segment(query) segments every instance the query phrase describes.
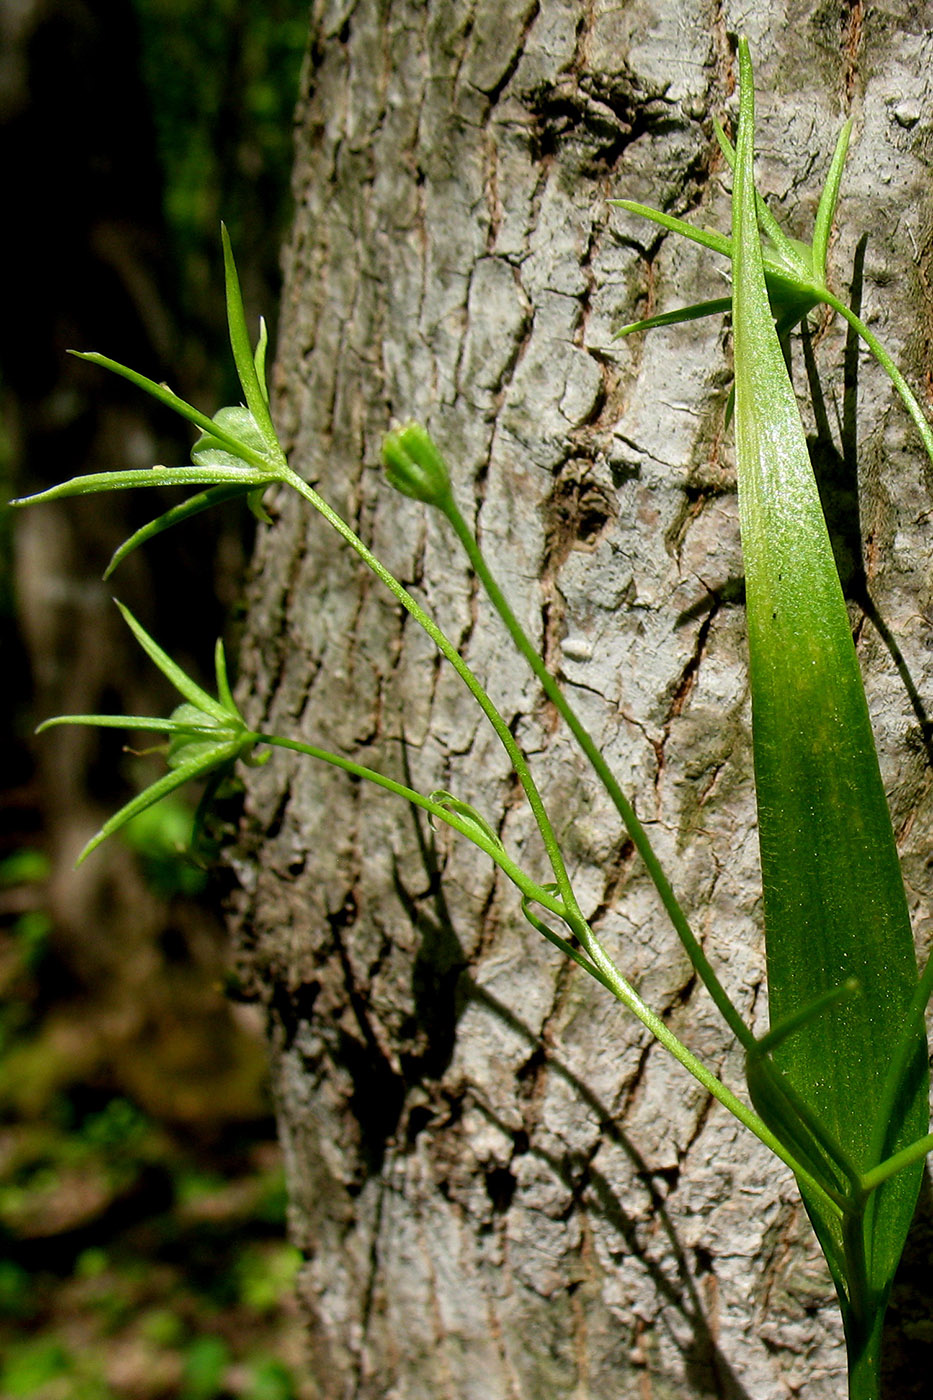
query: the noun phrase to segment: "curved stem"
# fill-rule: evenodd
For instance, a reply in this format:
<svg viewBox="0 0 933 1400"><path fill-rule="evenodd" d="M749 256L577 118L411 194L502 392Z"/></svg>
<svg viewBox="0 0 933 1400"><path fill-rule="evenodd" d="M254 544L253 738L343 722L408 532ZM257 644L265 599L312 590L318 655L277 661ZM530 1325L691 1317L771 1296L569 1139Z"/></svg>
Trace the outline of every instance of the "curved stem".
<svg viewBox="0 0 933 1400"><path fill-rule="evenodd" d="M823 1208L841 1217L848 1206L842 1196L819 1181L801 1164L755 1112L748 1107L689 1050L669 1028L664 1020L646 1004L605 951L599 939L585 922L569 911L566 920L590 959L601 974L600 980L622 1004L628 1008L669 1052L715 1099L721 1103L792 1171L800 1184L818 1197Z"/></svg>
<svg viewBox="0 0 933 1400"><path fill-rule="evenodd" d="M252 736L256 741L312 757L391 792L427 812L431 817L444 822L483 850L503 871L522 893L525 898L532 899L562 919L565 912L563 904L525 874L500 846L484 837L478 827L459 817L456 813L414 790L386 776L346 758L310 744L276 735L256 733Z"/></svg>
<svg viewBox="0 0 933 1400"><path fill-rule="evenodd" d="M568 910L577 913L582 920L559 844L526 760L507 725L477 678L446 636L426 611L385 567L342 518L316 491L290 468L286 468L282 478L318 511L363 561L423 629L460 676L487 718L504 748L521 783L538 827L562 898Z"/></svg>
<svg viewBox="0 0 933 1400"><path fill-rule="evenodd" d="M532 917L530 922L564 952L569 955L635 1015L651 1033L700 1084L787 1165L801 1183L814 1193L828 1209L841 1213L842 1203L800 1164L760 1118L729 1090L672 1032L661 1017L645 1003L609 957L575 905L570 911L548 891L529 879L496 844L484 838L477 828L418 792L361 765L313 745L275 735L255 733L255 741L317 758L406 799L466 836L490 856L526 897L566 921L590 960L591 967L570 946Z"/></svg>
<svg viewBox="0 0 933 1400"><path fill-rule="evenodd" d="M730 1029L746 1050L751 1050L757 1043L725 991L692 930L636 812L626 797L598 747L580 720L515 615L490 570L476 539L451 495L442 508L480 581L519 651L525 658L546 694L562 717L605 788L646 868L678 936L700 978Z"/></svg>
<svg viewBox="0 0 933 1400"><path fill-rule="evenodd" d="M553 931L543 920L539 919L529 907L528 898L522 900L522 910L526 919L532 927L603 986L612 993L612 986L601 971L586 957L565 939Z"/></svg>
<svg viewBox="0 0 933 1400"><path fill-rule="evenodd" d="M764 1123L693 1054L643 1000L610 959L583 916L572 889L563 856L526 761L507 726L475 675L434 621L321 496L288 467L282 478L324 517L419 624L458 673L486 715L511 760L536 819L554 873L563 906L549 897L541 898L540 886L532 896L538 903L558 914L568 925L601 975L599 980L626 1006L689 1073L784 1163L829 1212L841 1213L844 1204L839 1196L814 1178ZM438 810L438 816L452 826L458 826L453 813ZM277 740L279 747L300 747L295 742ZM473 827L463 832L481 844ZM428 800L416 794L416 805L426 807ZM352 771L348 760L339 760L338 765ZM379 785L388 787L392 780L382 779ZM501 851L492 857L501 865ZM307 753L313 746L301 746Z"/></svg>
<svg viewBox="0 0 933 1400"><path fill-rule="evenodd" d="M854 1319L845 1318L848 1367L848 1400L881 1400L881 1344L885 1309L880 1309L872 1318L868 1327L857 1325Z"/></svg>

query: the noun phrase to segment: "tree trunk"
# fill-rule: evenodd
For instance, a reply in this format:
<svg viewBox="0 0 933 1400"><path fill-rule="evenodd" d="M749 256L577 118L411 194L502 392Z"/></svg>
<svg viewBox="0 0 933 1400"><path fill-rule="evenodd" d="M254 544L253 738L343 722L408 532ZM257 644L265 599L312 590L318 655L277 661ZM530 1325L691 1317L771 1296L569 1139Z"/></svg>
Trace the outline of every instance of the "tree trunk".
<svg viewBox="0 0 933 1400"><path fill-rule="evenodd" d="M758 1033L767 1028L732 431L725 424L731 341L719 318L612 342L614 329L637 316L727 294L722 260L607 205L625 195L728 232L728 176L710 120L735 111L733 28L746 26L758 72L760 184L791 233L809 239L816 199L844 116L856 119L831 265L841 294L864 264L863 309L915 384L930 385L930 5L801 5L581 0L318 0L313 9L275 401L291 459L426 603L485 683L535 766L585 912L644 997L731 1086L742 1087L742 1060L697 980L608 801L509 644L438 516L386 489L378 469L380 439L393 415L426 420L451 463L458 495L515 606L632 797L728 991ZM546 1398L842 1396L845 1359L832 1287L790 1175L667 1057L633 1018L527 926L514 891L473 847L427 825L397 800L309 761L281 756L251 776L239 930L243 968L269 1006L275 1082L319 1395L327 1400L542 1400ZM479 807L537 879L546 865L505 756L460 683L422 634L322 522L282 495L258 547L243 665L250 721L333 748L428 791L441 786ZM814 452L848 587L912 902L922 920L931 894L929 734L920 699L933 685L925 559L933 476L905 412L872 360L850 355L843 397L844 327L817 320L816 356L828 410ZM891 1373L902 1396L918 1382L905 1305L895 1310ZM861 526L854 491L855 436L861 477ZM793 353L803 400L807 392L799 339Z"/></svg>

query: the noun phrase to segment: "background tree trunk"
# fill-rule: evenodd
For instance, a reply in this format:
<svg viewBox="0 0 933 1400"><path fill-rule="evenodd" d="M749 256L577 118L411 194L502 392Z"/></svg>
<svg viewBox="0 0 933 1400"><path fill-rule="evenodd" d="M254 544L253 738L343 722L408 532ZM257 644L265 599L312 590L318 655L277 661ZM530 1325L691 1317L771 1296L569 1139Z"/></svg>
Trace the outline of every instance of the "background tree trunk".
<svg viewBox="0 0 933 1400"><path fill-rule="evenodd" d="M757 68L761 184L792 233L806 237L841 120L856 123L832 265L841 292L862 264L864 310L917 385L930 386L930 5L726 3L577 0L319 0L313 7L276 404L292 459L428 604L489 688L536 767L586 912L646 998L730 1084L742 1084L742 1063L698 984L609 805L510 647L437 517L385 490L376 464L390 417L422 416L448 454L460 495L509 594L633 797L728 990L759 1033L767 1025L732 435L724 426L731 344L718 318L612 344L613 329L636 316L725 292L716 258L606 205L623 194L728 230L728 182L710 118L736 110L732 29L746 28ZM842 1338L831 1286L789 1173L708 1099L627 1014L525 925L514 893L473 848L429 829L400 804L324 768L281 756L252 776L239 928L243 966L270 1010L275 1082L320 1396L405 1400L618 1400L622 1396L839 1397L844 1390ZM324 526L283 496L258 547L244 662L250 719L358 757L427 791L442 785L480 808L539 876L546 866L503 753L429 643ZM919 929L929 904L930 765L922 699L933 683L926 559L933 478L906 415L875 364L851 353L843 398L844 329L819 323L816 352L828 408L815 453L851 597L885 772ZM921 1377L907 1298L895 1308L890 1375L901 1396Z"/></svg>

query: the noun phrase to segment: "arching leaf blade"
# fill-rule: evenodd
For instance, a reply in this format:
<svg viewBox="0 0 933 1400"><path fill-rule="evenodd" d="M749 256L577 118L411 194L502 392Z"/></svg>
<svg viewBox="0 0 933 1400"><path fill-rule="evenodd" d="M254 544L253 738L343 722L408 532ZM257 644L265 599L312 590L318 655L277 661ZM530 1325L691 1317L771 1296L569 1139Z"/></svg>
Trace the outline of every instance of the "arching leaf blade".
<svg viewBox="0 0 933 1400"><path fill-rule="evenodd" d="M244 484L230 484L214 486L191 497L166 511L134 532L114 553L102 578L108 579L121 562L140 546L173 526L189 519L216 505L250 494L256 489L251 481Z"/></svg>
<svg viewBox="0 0 933 1400"><path fill-rule="evenodd" d="M725 314L731 311L731 296L688 305L635 322L624 326L614 334L613 339L620 339L633 333L691 321L718 314Z"/></svg>
<svg viewBox="0 0 933 1400"><path fill-rule="evenodd" d="M814 272L825 281L828 243L839 194L843 170L847 154L852 127L852 118L845 122L840 132L817 210L812 241Z"/></svg>
<svg viewBox="0 0 933 1400"><path fill-rule="evenodd" d="M172 769L133 798L107 820L81 851L76 861L76 866L81 864L103 841L120 829L139 813L154 805L171 792L188 782L210 773L219 766L227 765L237 757L239 751L236 743L217 744L209 753L200 753L196 759Z"/></svg>
<svg viewBox="0 0 933 1400"><path fill-rule="evenodd" d="M224 262L228 326L231 346L238 375L248 408L269 449L281 453L260 375L265 356L264 327L260 333L260 344L255 352L250 342L239 280L227 228L221 225Z"/></svg>
<svg viewBox="0 0 933 1400"><path fill-rule="evenodd" d="M831 1005L774 1048L774 1064L860 1171L875 1165L877 1116L892 1104L886 1088L887 1067L899 1052L903 1023L918 982L905 894L849 622L794 395L778 342L767 295L752 171L754 107L747 45L740 44L742 100L733 207L736 424L741 529L745 563L755 763L766 931L771 1022L782 1023L847 978L856 979L862 994ZM850 1320L871 1294L874 1308L882 1307L911 1220L920 1172L913 1168L883 1185L869 1212L847 1238L848 1294L839 1293ZM924 1134L927 1124L925 1075L916 1076L897 1098L888 1141L902 1147ZM862 1279L857 1278L853 1239L864 1223ZM820 1234L820 1213L807 1203Z"/></svg>
<svg viewBox="0 0 933 1400"><path fill-rule="evenodd" d="M221 726L229 724L230 715L223 705L194 682L162 649L136 619L126 606L115 599L117 607L139 643L150 659L191 705L219 722Z"/></svg>

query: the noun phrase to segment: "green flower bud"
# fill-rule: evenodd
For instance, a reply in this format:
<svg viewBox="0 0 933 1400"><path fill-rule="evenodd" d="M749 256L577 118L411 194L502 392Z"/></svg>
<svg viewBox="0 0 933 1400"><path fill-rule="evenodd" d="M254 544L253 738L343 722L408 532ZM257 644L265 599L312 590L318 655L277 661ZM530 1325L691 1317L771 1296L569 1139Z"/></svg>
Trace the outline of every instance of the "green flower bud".
<svg viewBox="0 0 933 1400"><path fill-rule="evenodd" d="M388 481L396 489L410 497L443 509L450 498L451 490L447 466L432 438L421 424L411 421L387 433L383 441L382 456Z"/></svg>
<svg viewBox="0 0 933 1400"><path fill-rule="evenodd" d="M172 733L168 744L167 763L170 768L177 768L195 758L203 757L223 743L237 736L235 726L222 726L215 717L207 714L194 704L185 702L175 708L170 717L179 727ZM192 726L193 732L185 729L186 724Z"/></svg>

